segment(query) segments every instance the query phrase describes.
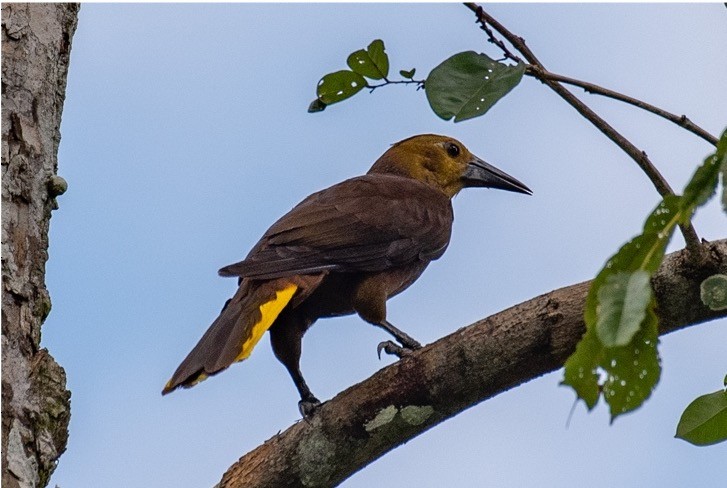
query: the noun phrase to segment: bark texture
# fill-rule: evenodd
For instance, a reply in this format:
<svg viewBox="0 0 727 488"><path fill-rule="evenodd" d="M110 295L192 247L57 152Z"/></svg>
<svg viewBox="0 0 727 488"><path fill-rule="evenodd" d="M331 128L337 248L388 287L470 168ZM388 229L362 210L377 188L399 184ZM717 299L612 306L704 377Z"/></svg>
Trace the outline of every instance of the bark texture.
<svg viewBox="0 0 727 488"><path fill-rule="evenodd" d="M66 374L45 349L40 349L41 326L51 307L49 295L45 286L45 266L48 256L48 232L51 210L56 207L55 197L65 192L65 182L56 175L61 116L64 99L71 42L77 24L78 4L2 4L2 376L2 488L45 486L67 444L70 409L70 392L66 390Z"/></svg>
<svg viewBox="0 0 727 488"><path fill-rule="evenodd" d="M218 486L222 488L255 487L319 487L336 485L360 469L392 449L462 411L502 392L561 367L585 331L583 316L585 301L590 282L583 282L539 296L459 330L381 370L363 382L348 389L322 405L310 422L299 422L244 456L226 472ZM727 311L712 311L701 304L699 288L702 280L715 273L727 273L727 239L705 245L707 259L696 265L685 250L667 256L653 281L658 307L661 334L726 315Z"/></svg>

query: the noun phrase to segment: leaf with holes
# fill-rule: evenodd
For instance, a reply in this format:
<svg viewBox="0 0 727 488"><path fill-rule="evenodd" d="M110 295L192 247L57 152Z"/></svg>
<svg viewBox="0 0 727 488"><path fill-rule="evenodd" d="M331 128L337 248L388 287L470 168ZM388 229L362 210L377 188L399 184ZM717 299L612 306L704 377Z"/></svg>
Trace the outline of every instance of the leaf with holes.
<svg viewBox="0 0 727 488"><path fill-rule="evenodd" d="M588 329L577 346L575 351L566 361L564 379L561 384L572 387L580 399L584 400L589 410L594 408L602 391L610 409L612 421L618 416L639 407L649 396L658 382L660 375L660 363L656 346L658 341L657 320L653 310L653 301L648 305L646 315L641 327L626 346L609 348L604 346L599 339L594 329ZM604 372L605 378L603 384L599 384L599 372Z"/></svg>
<svg viewBox="0 0 727 488"><path fill-rule="evenodd" d="M680 218L679 210L680 198L670 194L652 212L645 222L643 232L622 246L617 253L609 259L592 283L586 301L585 318L587 327L594 327L598 321L598 294L600 289L611 275L621 272L631 272L642 270L652 274L657 270L663 258L666 247L670 239L674 229Z"/></svg>
<svg viewBox="0 0 727 488"><path fill-rule="evenodd" d="M665 250L677 225L689 222L696 208L705 203L714 193L719 172L727 166L727 129L722 135L715 153L707 158L696 171L685 188L683 196L667 195L645 221L643 232L625 244L606 263L591 284L586 300L585 313L586 333L566 362L563 383L572 387L590 410L596 403L601 391L610 407L612 418L638 407L650 395L660 376L660 366L656 348L658 327L653 297L648 282L662 262ZM723 306L724 283L719 277L702 283L702 300L710 307ZM606 380L599 385L599 370L607 374Z"/></svg>
<svg viewBox="0 0 727 488"><path fill-rule="evenodd" d="M432 70L425 81L425 90L430 106L437 115L446 121L452 118L457 122L483 115L498 101L514 88L521 80L525 70L525 65L521 63L513 66L500 63L483 54L479 54L473 51L468 51L453 55Z"/></svg>
<svg viewBox="0 0 727 488"><path fill-rule="evenodd" d="M675 437L680 438L695 445L702 446L710 445L727 440L727 391L720 390L713 393L698 397L687 406L679 421Z"/></svg>
<svg viewBox="0 0 727 488"><path fill-rule="evenodd" d="M604 347L600 361L600 365L607 375L603 385L603 395L609 406L612 422L618 416L638 408L651 394L659 380L661 371L660 362L657 349L658 337L658 321L654 311L654 301L647 306L645 318L640 328L627 345L618 347Z"/></svg>
<svg viewBox="0 0 727 488"><path fill-rule="evenodd" d="M660 375L660 370L656 347L656 336L648 336L654 351L646 351L644 340L645 328L651 327L655 332L656 324L650 288L648 301L644 295L645 282L658 268L663 258L666 246L679 219L679 209L680 197L671 195L665 198L655 209L646 220L643 233L622 246L616 254L609 259L592 283L587 296L584 317L586 324L586 333L577 346L575 353L566 361L563 384L571 386L591 410L596 404L602 388L612 414L612 418L638 407L650 394ZM634 273L640 275L635 284L640 291L635 302L629 301L629 311L624 315L615 303L607 304L605 309L600 302L601 297L612 301L613 288L615 284L631 280ZM619 317L615 330L606 331L607 323L600 313L610 311ZM634 361L641 362L648 366L644 378L638 378L644 368L628 372L627 367L636 368ZM601 386L598 382L598 371L599 367L608 374L606 382ZM601 335L608 344L622 344L609 348L602 342ZM620 382L623 378L626 383L622 389ZM611 359L617 359L616 365L611 364ZM608 287L605 293L601 291L604 286ZM607 384L610 394L606 397ZM600 334L597 325L601 321ZM618 376L618 383L613 379Z"/></svg>
<svg viewBox="0 0 727 488"><path fill-rule="evenodd" d="M599 356L603 347L594 330L587 330L582 338L577 345L575 351L567 360L565 364L564 378L561 384L572 387L579 398L583 400L589 410L594 408L598 400L600 392L598 369Z"/></svg>
<svg viewBox="0 0 727 488"><path fill-rule="evenodd" d="M319 81L317 89L317 97L323 104L328 105L339 102L356 94L366 86L366 81L360 74L345 70L335 72L326 75Z"/></svg>
<svg viewBox="0 0 727 488"><path fill-rule="evenodd" d="M347 59L347 65L355 72L370 79L379 80L388 77L389 64L383 41L377 39L370 44L366 50L362 49L354 52Z"/></svg>

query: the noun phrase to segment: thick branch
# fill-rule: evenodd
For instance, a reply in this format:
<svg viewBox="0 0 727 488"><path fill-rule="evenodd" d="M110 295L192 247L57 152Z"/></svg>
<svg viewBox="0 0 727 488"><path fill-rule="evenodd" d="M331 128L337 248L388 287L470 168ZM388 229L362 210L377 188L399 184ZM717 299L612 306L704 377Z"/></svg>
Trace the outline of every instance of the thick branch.
<svg viewBox="0 0 727 488"><path fill-rule="evenodd" d="M478 21L481 25L489 24L519 51L530 64L529 72L535 77L554 91L632 158L647 176L662 197L670 195L674 193L667 181L650 160L645 152L639 149L561 84L548 76L549 72L526 44L524 39L511 32L478 5L474 3L465 3L465 5L477 15ZM684 237L687 247L695 257L702 257L700 241L693 227L690 223L686 225L680 223L680 229ZM486 31L491 38L491 32Z"/></svg>
<svg viewBox="0 0 727 488"><path fill-rule="evenodd" d="M226 488L325 486L335 485L392 449L464 410L511 388L559 368L573 351L584 331L583 312L589 281L554 291L515 306L457 331L381 370L363 382L348 389L322 405L310 422L299 422L244 456L226 472L219 486ZM727 239L705 245L707 259L696 266L684 250L667 256L653 281L657 301L661 334L727 315L727 311L715 312L702 305L699 295L700 281L714 273L727 273Z"/></svg>

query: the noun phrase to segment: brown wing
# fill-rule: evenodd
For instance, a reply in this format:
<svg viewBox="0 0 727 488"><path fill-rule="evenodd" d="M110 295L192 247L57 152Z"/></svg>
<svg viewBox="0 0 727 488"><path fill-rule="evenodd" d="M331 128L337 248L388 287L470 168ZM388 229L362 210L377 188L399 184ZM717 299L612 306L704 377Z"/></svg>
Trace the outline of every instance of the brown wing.
<svg viewBox="0 0 727 488"><path fill-rule="evenodd" d="M271 279L286 276L327 271L349 272L354 271L378 271L418 261L428 262L441 256L449 243L453 216L450 200L447 196L421 182L392 175L372 174L350 179L311 195L272 225L244 261L224 267L219 271L222 276L240 276L255 279Z"/></svg>

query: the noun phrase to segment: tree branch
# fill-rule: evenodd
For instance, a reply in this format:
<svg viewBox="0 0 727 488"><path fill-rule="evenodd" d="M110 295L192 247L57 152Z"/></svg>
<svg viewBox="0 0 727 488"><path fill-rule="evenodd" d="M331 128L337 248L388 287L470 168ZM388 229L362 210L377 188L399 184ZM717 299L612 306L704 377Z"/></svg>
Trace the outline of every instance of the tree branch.
<svg viewBox="0 0 727 488"><path fill-rule="evenodd" d="M527 64L525 74L532 77L539 78L544 77L554 81L580 87L589 93L600 95L627 103L657 115L693 133L713 145L717 145L719 139L694 123L685 115L677 115L638 99L592 83L557 74L543 70L537 72L532 69L532 65L526 63L518 56L512 53L502 40L498 39L488 25L477 17L480 28L487 34L489 42L499 47L503 52L505 58L520 63ZM476 4L466 3L465 5L476 13L478 13Z"/></svg>
<svg viewBox="0 0 727 488"><path fill-rule="evenodd" d="M677 115L643 101L592 83L541 70L539 73L531 72L527 69L526 74L533 77L541 76L557 82L563 83L583 88L586 92L603 96L627 103L647 111L668 120L681 127L693 133L716 147L718 142L717 138L699 126L695 124L685 115Z"/></svg>
<svg viewBox="0 0 727 488"><path fill-rule="evenodd" d="M474 3L465 3L465 5L477 15L478 21L481 25L489 24L523 55L526 61L530 64L529 69L530 75L535 77L554 91L632 158L647 176L662 197L675 193L666 180L650 160L645 152L639 149L567 89L557 81L547 76L549 72L526 44L524 39L512 33L489 14L480 6ZM691 223L685 225L680 223L680 229L684 237L688 249L697 260L703 257L700 241ZM486 31L491 40L494 37L489 27Z"/></svg>
<svg viewBox="0 0 727 488"><path fill-rule="evenodd" d="M299 422L244 456L227 471L218 486L222 488L329 486L337 484L392 449L464 410L509 389L559 368L574 350L584 331L583 310L590 281L553 291L517 305L455 332L387 367L323 404L310 422ZM705 244L706 259L696 264L682 251L668 255L653 280L661 334L727 315L727 311L712 311L702 305L699 295L701 280L715 273L727 273L727 239Z"/></svg>

